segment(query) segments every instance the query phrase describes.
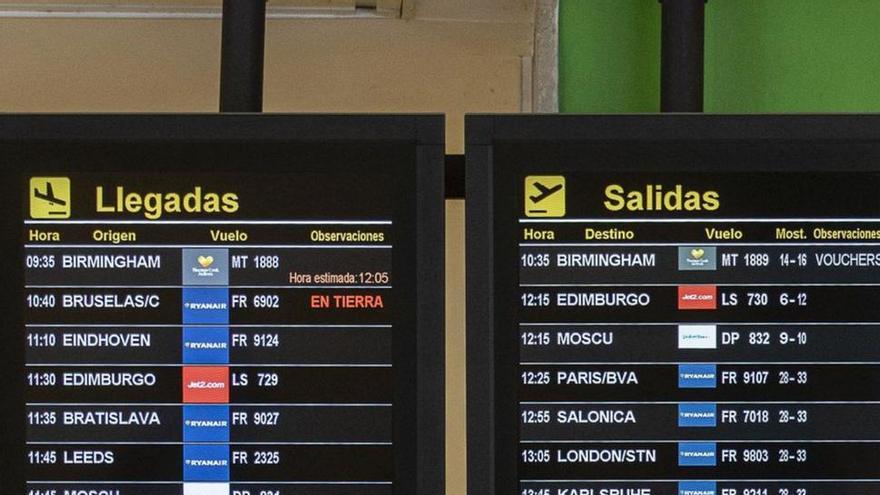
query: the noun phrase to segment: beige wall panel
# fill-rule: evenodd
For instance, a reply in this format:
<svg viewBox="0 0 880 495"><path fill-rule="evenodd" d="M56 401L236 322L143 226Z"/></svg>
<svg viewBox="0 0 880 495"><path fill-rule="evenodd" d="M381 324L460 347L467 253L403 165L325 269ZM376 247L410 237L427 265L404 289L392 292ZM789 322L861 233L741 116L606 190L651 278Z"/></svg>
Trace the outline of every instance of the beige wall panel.
<svg viewBox="0 0 880 495"><path fill-rule="evenodd" d="M435 19L458 20L473 22L504 23L526 23L531 24L533 20L535 0L411 0L415 9L417 18L426 19Z"/></svg>
<svg viewBox="0 0 880 495"><path fill-rule="evenodd" d="M219 0L152 0L146 1L126 0L26 0L19 2L0 1L0 14L9 17L20 17L43 18L51 17L82 18L188 18L219 18L223 3ZM271 18L326 18L330 17L345 18L357 17L390 18L400 18L403 10L402 0L271 0L268 4L267 14Z"/></svg>
<svg viewBox="0 0 880 495"><path fill-rule="evenodd" d="M67 7L81 5L98 6L132 6L132 5L145 6L218 6L222 5L222 0L146 0L142 1L134 0L16 0L14 1L4 1L0 2L0 6L19 7L37 7L41 8L50 7L54 5Z"/></svg>
<svg viewBox="0 0 880 495"><path fill-rule="evenodd" d="M118 20L0 19L0 60L4 61L0 75L0 111L9 112L169 112L216 111L218 106L220 22L207 20L189 21L172 20L150 21Z"/></svg>
<svg viewBox="0 0 880 495"><path fill-rule="evenodd" d="M447 113L448 152L463 153L463 116L465 112L515 112L519 110L520 79L520 61L517 53L529 39L507 26L491 26L456 23L436 23L373 20L367 21L332 21L349 23L346 36L320 37L321 21L297 22L294 27L283 21L270 21L266 62L265 103L267 111L380 112L414 111Z"/></svg>
<svg viewBox="0 0 880 495"><path fill-rule="evenodd" d="M518 112L521 105L521 58L531 56L533 41L530 2L522 0L415 0L415 20L356 19L310 20L270 20L267 27L265 110L275 112L435 112L447 114L447 140L449 153L463 153L463 115L474 112ZM0 19L0 112L214 112L218 108L220 20ZM466 465L465 422L464 233L464 201L448 201L447 206L447 494L465 495ZM467 18L462 22L421 20L431 18ZM186 0L181 3L213 3L207 0Z"/></svg>
<svg viewBox="0 0 880 495"><path fill-rule="evenodd" d="M447 341L446 400L447 407L446 424L446 468L446 495L466 495L466 489L466 391L465 312L465 202L461 200L447 200L446 205L446 315Z"/></svg>
<svg viewBox="0 0 880 495"><path fill-rule="evenodd" d="M420 18L466 20L492 22L532 22L531 16L534 0L403 0L410 4ZM83 5L116 7L123 6L201 7L222 6L222 0L13 0L11 1L0 1L0 5L35 7L41 8L54 5L67 6ZM387 8L401 5L401 0L269 0L268 6L325 7L350 7L356 4L371 5Z"/></svg>
<svg viewBox="0 0 880 495"><path fill-rule="evenodd" d="M23 6L44 8L55 5L62 6L80 6L84 5L95 6L125 7L129 6L172 7L188 6L209 7L222 7L222 0L16 0L14 1L0 1L0 6L11 6L16 7ZM334 7L354 6L356 0L270 0L267 5L276 6ZM385 2L387 0L379 0Z"/></svg>
<svg viewBox="0 0 880 495"><path fill-rule="evenodd" d="M269 111L384 112L448 112L450 152L462 153L462 121L464 112L514 112L519 110L520 81L520 55L530 50L529 32L516 25L386 20L272 20L267 27L265 110ZM216 111L218 99L220 22L212 20L0 19L0 58L6 62L0 74L0 112L68 112L107 111L130 112Z"/></svg>

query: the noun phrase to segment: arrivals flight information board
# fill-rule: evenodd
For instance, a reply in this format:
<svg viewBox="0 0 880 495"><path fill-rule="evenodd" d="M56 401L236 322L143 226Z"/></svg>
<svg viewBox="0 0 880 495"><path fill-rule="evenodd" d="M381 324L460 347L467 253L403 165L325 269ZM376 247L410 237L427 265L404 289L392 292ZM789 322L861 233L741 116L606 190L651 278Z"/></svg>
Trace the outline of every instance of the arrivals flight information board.
<svg viewBox="0 0 880 495"><path fill-rule="evenodd" d="M873 117L654 117L471 118L468 150L469 257L469 381L470 489L481 493L545 495L880 495L880 140L880 119Z"/></svg>
<svg viewBox="0 0 880 495"><path fill-rule="evenodd" d="M442 300L440 271L442 251L418 238L436 239L442 228L442 133L418 135L418 131L442 129L440 118L418 117L366 118L313 117L188 118L76 118L100 137L68 141L63 126L37 119L49 141L15 143L4 133L0 155L15 171L4 185L21 216L5 233L9 276L4 310L18 321L5 325L6 386L13 387L6 419L7 458L0 480L4 493L140 495L386 495L418 492L419 456L441 450L442 408L434 416L420 417L417 400L436 405L442 394ZM160 139L109 128L147 124L182 135ZM241 141L230 136L259 131L263 138ZM426 477L435 481L444 473L430 465ZM309 124L314 127L310 138L299 133ZM23 129L33 117L11 122Z"/></svg>

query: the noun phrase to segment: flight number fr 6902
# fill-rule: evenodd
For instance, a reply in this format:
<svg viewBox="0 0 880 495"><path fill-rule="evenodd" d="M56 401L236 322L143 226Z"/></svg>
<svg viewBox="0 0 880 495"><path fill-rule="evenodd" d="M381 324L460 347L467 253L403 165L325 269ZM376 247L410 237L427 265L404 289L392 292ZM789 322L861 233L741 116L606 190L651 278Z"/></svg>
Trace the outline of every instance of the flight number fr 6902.
<svg viewBox="0 0 880 495"><path fill-rule="evenodd" d="M249 298L246 294L232 294L230 298L230 306L233 308L246 308L251 307L259 309L267 308L274 309L278 309L280 306L280 296L276 294L256 294Z"/></svg>
<svg viewBox="0 0 880 495"><path fill-rule="evenodd" d="M252 303L254 308L271 308L276 309L280 307L280 297L275 294L258 294L253 296Z"/></svg>

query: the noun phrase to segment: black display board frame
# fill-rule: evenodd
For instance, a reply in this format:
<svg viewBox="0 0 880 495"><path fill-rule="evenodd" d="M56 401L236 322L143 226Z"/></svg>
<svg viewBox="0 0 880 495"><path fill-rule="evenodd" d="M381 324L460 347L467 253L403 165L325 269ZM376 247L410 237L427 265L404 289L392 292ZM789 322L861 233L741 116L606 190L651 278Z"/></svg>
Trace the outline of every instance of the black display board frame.
<svg viewBox="0 0 880 495"><path fill-rule="evenodd" d="M353 161L378 147L399 149L413 160L401 167L409 172L408 193L396 199L395 214L403 211L407 231L398 240L404 260L397 276L406 279L405 304L410 306L415 328L409 328L410 337L394 356L410 374L395 378L395 411L400 411L394 421L395 453L395 494L441 495L445 489L445 446L444 233L444 117L440 115L195 114L0 114L0 166L2 170L2 250L5 260L0 279L6 306L1 319L7 336L0 353L4 398L0 405L0 486L5 494L23 486L23 473L16 468L23 465L25 429L23 397L24 381L16 379L23 368L24 332L20 332L22 312L15 307L23 298L23 278L21 261L22 175L37 169L35 165L14 160L21 150L29 150L45 159L39 171L71 172L132 171L143 170L177 172L219 171L246 174L251 168L269 173L296 172L297 161L293 156L289 166L256 164L243 170L228 162L189 164L122 163L111 166L66 165L55 149L84 147L97 157L103 150L146 149L168 147L186 148L186 144L236 146L247 148L297 146L300 150L336 148L335 156L350 157ZM351 170L351 164L326 164L330 168ZM399 396L406 403L396 404Z"/></svg>
<svg viewBox="0 0 880 495"><path fill-rule="evenodd" d="M517 444L519 412L516 406L516 339L499 339L500 331L512 332L513 304L518 276L515 270L517 231L508 221L521 215L522 202L513 183L520 180L524 162L528 162L528 172L551 175L577 169L571 162L598 158L588 170L600 172L779 171L880 171L880 114L817 115L646 115L470 115L466 117L467 341L467 394L468 492L488 495L517 493ZM496 161L501 147L516 163Z"/></svg>

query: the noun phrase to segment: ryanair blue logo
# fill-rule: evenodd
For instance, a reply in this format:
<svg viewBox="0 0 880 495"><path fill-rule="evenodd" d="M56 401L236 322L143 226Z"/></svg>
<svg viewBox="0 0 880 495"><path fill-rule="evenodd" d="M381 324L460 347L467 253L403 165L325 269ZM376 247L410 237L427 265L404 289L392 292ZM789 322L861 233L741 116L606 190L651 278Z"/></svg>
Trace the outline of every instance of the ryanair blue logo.
<svg viewBox="0 0 880 495"><path fill-rule="evenodd" d="M679 404L678 409L678 427L717 427L717 417L716 404L712 403L688 403L686 404Z"/></svg>
<svg viewBox="0 0 880 495"><path fill-rule="evenodd" d="M183 406L183 434L184 442L230 442L230 406Z"/></svg>
<svg viewBox="0 0 880 495"><path fill-rule="evenodd" d="M229 324L229 288L197 288L185 287L182 292L183 298L183 324Z"/></svg>
<svg viewBox="0 0 880 495"><path fill-rule="evenodd" d="M717 486L715 481L683 481L679 483L678 495L717 495Z"/></svg>
<svg viewBox="0 0 880 495"><path fill-rule="evenodd" d="M715 364L681 364L678 368L678 384L679 388L717 388L717 369Z"/></svg>
<svg viewBox="0 0 880 495"><path fill-rule="evenodd" d="M716 450L716 443L712 442L684 442L679 443L678 466L716 466L717 461Z"/></svg>
<svg viewBox="0 0 880 495"><path fill-rule="evenodd" d="M184 481L230 481L230 449L228 445L184 445Z"/></svg>
<svg viewBox="0 0 880 495"><path fill-rule="evenodd" d="M183 364L229 364L229 331L227 327L183 327Z"/></svg>

